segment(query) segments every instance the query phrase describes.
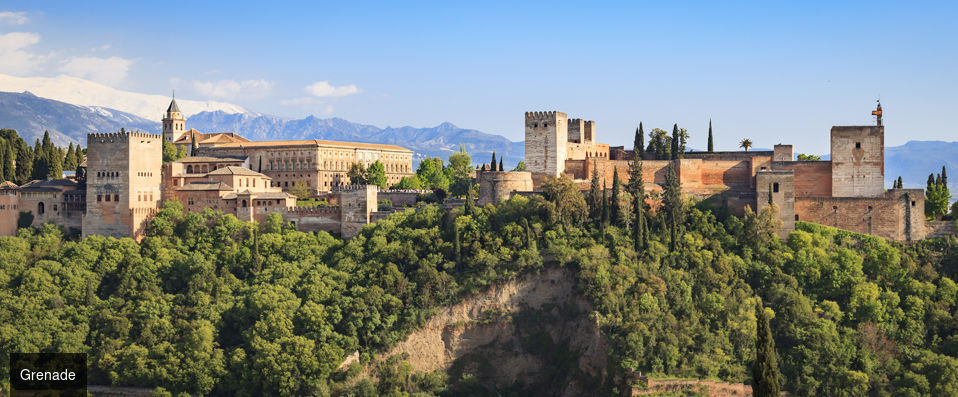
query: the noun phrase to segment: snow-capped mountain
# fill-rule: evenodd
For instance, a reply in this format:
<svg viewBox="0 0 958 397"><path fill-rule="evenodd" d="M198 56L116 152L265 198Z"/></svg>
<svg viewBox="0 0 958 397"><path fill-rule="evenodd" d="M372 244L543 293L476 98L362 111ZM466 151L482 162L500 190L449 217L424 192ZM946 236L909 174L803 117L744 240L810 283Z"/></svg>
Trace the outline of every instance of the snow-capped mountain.
<svg viewBox="0 0 958 397"><path fill-rule="evenodd" d="M170 97L166 95L153 95L119 90L99 83L79 78L63 75L51 78L45 77L19 77L0 74L0 92L21 92L28 91L37 96L80 106L108 108L132 114L151 121L160 122L162 113L169 105ZM185 117L202 112L221 111L228 114L247 113L246 109L240 106L228 103L212 101L196 101L177 98Z"/></svg>

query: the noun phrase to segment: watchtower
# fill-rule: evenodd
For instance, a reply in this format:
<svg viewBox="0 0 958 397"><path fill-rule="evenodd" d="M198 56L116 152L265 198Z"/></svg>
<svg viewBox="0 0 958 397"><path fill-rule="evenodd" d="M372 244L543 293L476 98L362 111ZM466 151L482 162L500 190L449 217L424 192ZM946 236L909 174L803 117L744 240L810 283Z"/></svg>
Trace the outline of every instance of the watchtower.
<svg viewBox="0 0 958 397"><path fill-rule="evenodd" d="M832 193L833 197L875 197L884 194L884 126L834 126L831 130Z"/></svg>
<svg viewBox="0 0 958 397"><path fill-rule="evenodd" d="M100 133L88 134L86 201L86 213L82 222L82 232L84 237L91 235L100 235L116 237L131 237L139 240L144 236L148 220L156 211L161 200L162 136L137 132L122 132L120 133Z"/></svg>
<svg viewBox="0 0 958 397"><path fill-rule="evenodd" d="M525 112L525 161L527 171L537 174L553 177L559 176L565 170L565 161L567 157L567 143L569 139L568 126L568 117L566 113L555 111L545 112Z"/></svg>

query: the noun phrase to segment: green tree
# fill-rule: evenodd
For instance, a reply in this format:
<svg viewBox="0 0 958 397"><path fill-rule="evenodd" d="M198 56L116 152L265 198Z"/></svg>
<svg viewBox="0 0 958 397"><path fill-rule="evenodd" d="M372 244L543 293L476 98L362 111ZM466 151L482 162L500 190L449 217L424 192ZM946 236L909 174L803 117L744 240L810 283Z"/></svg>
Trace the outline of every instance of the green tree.
<svg viewBox="0 0 958 397"><path fill-rule="evenodd" d="M600 224L604 227L609 225L610 215L608 202L607 187L605 181L603 181L601 201L601 220Z"/></svg>
<svg viewBox="0 0 958 397"><path fill-rule="evenodd" d="M674 167L675 162L670 162L667 167L665 184L663 187L662 200L666 226L668 229L670 238L669 242L670 250L675 250L678 233L679 224L683 221L684 215L684 204L681 187L678 180Z"/></svg>
<svg viewBox="0 0 958 397"><path fill-rule="evenodd" d="M450 185L449 189L450 193L456 196L464 196L467 190L472 189L473 181L471 174L474 172L471 161L471 156L467 153L462 145L460 145L460 150L449 155L449 166L445 171L450 181Z"/></svg>
<svg viewBox="0 0 958 397"><path fill-rule="evenodd" d="M642 140L644 135L641 122L640 127L636 130L633 147L633 157L629 165L629 181L627 185L627 189L632 198L632 214L633 248L637 251L644 249L647 236L645 235L646 223L644 208L645 194L643 175L643 165L641 156L643 144Z"/></svg>
<svg viewBox="0 0 958 397"><path fill-rule="evenodd" d="M670 158L672 140L667 131L658 128L654 128L649 134L649 142L646 151L653 155L655 160L666 160Z"/></svg>
<svg viewBox="0 0 958 397"><path fill-rule="evenodd" d="M168 142L164 139L162 142L162 157L164 163L168 162L172 162L177 160L181 158L178 150L176 146Z"/></svg>
<svg viewBox="0 0 958 397"><path fill-rule="evenodd" d="M378 160L377 160L370 165L367 170L367 183L371 185L377 185L381 189L385 189L387 185L387 178L385 172L385 168L383 164Z"/></svg>
<svg viewBox="0 0 958 397"><path fill-rule="evenodd" d="M552 204L555 212L554 221L567 226L575 226L580 225L586 216L587 209L585 201L580 191L573 181L567 175L563 174L558 177L549 179L544 182L542 186L544 198Z"/></svg>
<svg viewBox="0 0 958 397"><path fill-rule="evenodd" d="M821 161L821 157L817 155L808 154L800 153L797 157L798 161ZM751 143L749 141L749 147L751 147Z"/></svg>
<svg viewBox="0 0 958 397"><path fill-rule="evenodd" d="M756 357L753 367L753 395L757 397L779 397L781 389L780 382L780 377L774 345L774 340L772 336L768 315L761 303L757 303L755 308L756 320Z"/></svg>
<svg viewBox="0 0 958 397"><path fill-rule="evenodd" d="M492 171L496 171L497 169L497 165L496 154L494 150L492 153L492 159L490 163L490 170Z"/></svg>
<svg viewBox="0 0 958 397"><path fill-rule="evenodd" d="M311 199L312 195L310 191L303 182L299 181L295 181L289 189L289 193L295 196L300 200Z"/></svg>
<svg viewBox="0 0 958 397"><path fill-rule="evenodd" d="M81 167L82 163L85 161L84 152L84 151L78 144L75 151L75 154L76 158L75 161L77 168Z"/></svg>
<svg viewBox="0 0 958 397"><path fill-rule="evenodd" d="M63 159L63 163L62 168L65 170L75 170L77 166L75 159L76 158L75 154L75 150L72 142L68 145L68 149Z"/></svg>
<svg viewBox="0 0 958 397"><path fill-rule="evenodd" d="M614 167L610 207L610 219L612 225L619 226L622 213L620 205L620 197L621 181L618 176L617 167Z"/></svg>
<svg viewBox="0 0 958 397"><path fill-rule="evenodd" d="M347 173L351 185L364 185L368 183L368 179L367 168L363 164L356 162L358 163L352 163Z"/></svg>
<svg viewBox="0 0 958 397"><path fill-rule="evenodd" d="M444 173L443 160L437 157L431 157L423 160L418 167L416 173L425 188L430 189L448 189L449 185L449 180Z"/></svg>
<svg viewBox="0 0 958 397"><path fill-rule="evenodd" d="M525 171L526 169L526 165L524 161L519 161L517 165L512 171Z"/></svg>
<svg viewBox="0 0 958 397"><path fill-rule="evenodd" d="M747 152L753 145L753 144L751 140L747 138L746 138L741 141L740 142L740 146L738 146L742 148Z"/></svg>
<svg viewBox="0 0 958 397"><path fill-rule="evenodd" d="M708 137L707 150L709 153L713 153L714 151L713 133L712 126L712 122L710 118L709 124Z"/></svg>
<svg viewBox="0 0 958 397"><path fill-rule="evenodd" d="M411 175L413 176L405 177L401 178L399 182L395 184L390 188L394 189L415 190L423 189L422 183L417 175Z"/></svg>
<svg viewBox="0 0 958 397"><path fill-rule="evenodd" d="M593 221L599 222L601 215L600 191L600 183L596 161L594 158L592 168L592 173L590 185L590 190L588 202L588 215Z"/></svg>
<svg viewBox="0 0 958 397"><path fill-rule="evenodd" d="M503 163L503 159L501 156L499 160L499 165L498 170L499 172L503 172L504 170Z"/></svg>
<svg viewBox="0 0 958 397"><path fill-rule="evenodd" d="M670 159L682 159L682 154L680 150L680 135L679 130L676 123L673 126L673 130L671 142Z"/></svg>
<svg viewBox="0 0 958 397"><path fill-rule="evenodd" d="M943 164L941 174L942 185L945 185L947 188L948 183L947 178L947 176L946 168Z"/></svg>

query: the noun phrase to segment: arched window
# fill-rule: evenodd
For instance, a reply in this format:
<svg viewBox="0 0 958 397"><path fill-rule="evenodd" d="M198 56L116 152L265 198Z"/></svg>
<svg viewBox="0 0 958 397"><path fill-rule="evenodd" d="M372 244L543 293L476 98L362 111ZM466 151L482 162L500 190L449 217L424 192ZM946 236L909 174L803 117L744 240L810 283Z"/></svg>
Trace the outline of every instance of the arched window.
<svg viewBox="0 0 958 397"><path fill-rule="evenodd" d="M43 202L39 202L38 205L38 214L42 215L43 214L45 213L45 209L44 204Z"/></svg>
<svg viewBox="0 0 958 397"><path fill-rule="evenodd" d="M778 191L779 193L779 184L780 183L777 182L773 183L773 192L777 193Z"/></svg>
<svg viewBox="0 0 958 397"><path fill-rule="evenodd" d="M193 173L193 169L192 165L189 165L187 168L187 173Z"/></svg>
<svg viewBox="0 0 958 397"><path fill-rule="evenodd" d="M242 200L242 207L245 207L243 208L247 207L247 202L244 198L244 200Z"/></svg>

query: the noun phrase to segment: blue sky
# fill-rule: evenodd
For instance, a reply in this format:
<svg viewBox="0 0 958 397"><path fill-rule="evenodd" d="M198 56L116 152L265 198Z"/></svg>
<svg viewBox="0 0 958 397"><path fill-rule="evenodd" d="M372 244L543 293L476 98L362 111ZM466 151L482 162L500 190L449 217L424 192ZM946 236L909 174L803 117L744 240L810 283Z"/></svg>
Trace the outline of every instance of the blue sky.
<svg viewBox="0 0 958 397"><path fill-rule="evenodd" d="M256 111L290 117L338 117L379 126L434 126L444 121L521 140L523 111L556 110L596 121L599 140L613 144L630 144L637 123L669 129L674 122L690 130L692 148L704 148L708 121L713 119L717 148L731 150L746 136L763 148L780 142L796 144L796 152L827 153L829 126L873 123L870 113L879 95L885 108L886 144L895 146L911 139L956 141L958 35L956 2L720 2L605 2L601 3L423 2L404 4L361 2L75 2L0 2L0 73L28 76L76 75L130 91L165 94L176 88L178 97L232 102Z"/></svg>

